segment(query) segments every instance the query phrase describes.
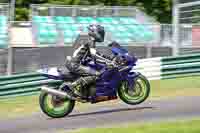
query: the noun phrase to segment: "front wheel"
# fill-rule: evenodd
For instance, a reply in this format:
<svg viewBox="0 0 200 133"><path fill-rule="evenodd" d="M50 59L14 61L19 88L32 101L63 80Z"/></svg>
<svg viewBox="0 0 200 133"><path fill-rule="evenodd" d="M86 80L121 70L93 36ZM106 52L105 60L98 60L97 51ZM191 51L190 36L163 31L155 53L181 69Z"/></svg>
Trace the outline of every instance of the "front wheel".
<svg viewBox="0 0 200 133"><path fill-rule="evenodd" d="M65 116L72 112L73 108L74 108L75 102L74 100L64 99L54 96L45 92L41 92L39 99L39 101L40 107L43 112L50 117L55 118L60 118Z"/></svg>
<svg viewBox="0 0 200 133"><path fill-rule="evenodd" d="M145 101L148 97L150 93L150 84L148 80L149 79L145 79L147 78L141 74L139 74L137 78L135 78L133 82L134 82L133 88L130 88L128 84L128 81L122 81L120 88L118 90L118 94L121 100L128 104L134 105L139 104Z"/></svg>

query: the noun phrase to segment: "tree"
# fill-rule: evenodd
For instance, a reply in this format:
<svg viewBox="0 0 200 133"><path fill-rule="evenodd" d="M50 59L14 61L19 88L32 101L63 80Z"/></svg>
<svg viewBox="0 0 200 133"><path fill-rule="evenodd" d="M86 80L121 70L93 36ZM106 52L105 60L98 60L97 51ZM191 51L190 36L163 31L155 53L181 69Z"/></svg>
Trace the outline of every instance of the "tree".
<svg viewBox="0 0 200 133"><path fill-rule="evenodd" d="M141 9L141 10L145 12L149 15L152 16L158 21L162 23L171 23L172 17L172 0L137 0L131 4L134 5Z"/></svg>
<svg viewBox="0 0 200 133"><path fill-rule="evenodd" d="M172 0L16 0L16 20L27 20L29 15L28 16L29 10L29 5L32 4L41 4L48 3L53 4L72 5L97 5L116 6L136 6L140 9L145 12L149 15L152 16L158 21L162 23L171 23L172 15L171 17L172 11ZM2 0L4 1L6 0Z"/></svg>
<svg viewBox="0 0 200 133"><path fill-rule="evenodd" d="M16 8L15 13L16 13L15 18L15 20L20 21L24 21L28 20L29 14L29 10L26 8Z"/></svg>

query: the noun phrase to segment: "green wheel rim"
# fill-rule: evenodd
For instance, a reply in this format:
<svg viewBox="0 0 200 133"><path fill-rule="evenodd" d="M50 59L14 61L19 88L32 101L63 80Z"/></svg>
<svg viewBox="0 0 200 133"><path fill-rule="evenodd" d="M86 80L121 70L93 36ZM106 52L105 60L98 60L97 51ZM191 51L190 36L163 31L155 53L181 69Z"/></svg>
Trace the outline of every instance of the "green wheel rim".
<svg viewBox="0 0 200 133"><path fill-rule="evenodd" d="M148 94L147 89L147 85L145 81L146 80L144 80L140 78L136 78L134 82L135 82L134 89L133 87L134 92L133 90L131 95L130 93L132 92L130 91L126 91L128 88L128 83L127 81L123 81L121 87L120 91L121 91L122 96L128 101L134 101L134 102L142 100L146 95L147 92Z"/></svg>
<svg viewBox="0 0 200 133"><path fill-rule="evenodd" d="M63 101L62 105L60 105L57 107L55 107L52 103L52 99L53 101L52 97L53 99L52 95L47 95L44 100L44 107L47 112L52 115L59 115L64 114L67 109L68 107L69 109L70 104L69 100L67 100Z"/></svg>

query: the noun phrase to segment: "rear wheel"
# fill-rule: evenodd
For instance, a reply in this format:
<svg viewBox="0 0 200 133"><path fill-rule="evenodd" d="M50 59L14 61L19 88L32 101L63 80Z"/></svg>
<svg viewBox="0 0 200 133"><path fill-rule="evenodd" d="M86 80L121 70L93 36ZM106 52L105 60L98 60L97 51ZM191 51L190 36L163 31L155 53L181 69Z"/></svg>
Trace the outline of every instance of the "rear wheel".
<svg viewBox="0 0 200 133"><path fill-rule="evenodd" d="M47 115L53 118L60 118L65 116L72 112L73 108L74 108L75 102L76 101L72 100L65 98L65 99L54 96L45 92L41 92L39 99L39 102L41 110Z"/></svg>
<svg viewBox="0 0 200 133"><path fill-rule="evenodd" d="M133 88L129 88L129 86L128 81L123 81L121 84L120 88L118 90L118 94L121 100L128 104L134 105L139 104L145 101L148 97L150 93L150 84L148 80L147 81L146 77L140 74L137 78L135 78L133 82L135 82L133 86Z"/></svg>

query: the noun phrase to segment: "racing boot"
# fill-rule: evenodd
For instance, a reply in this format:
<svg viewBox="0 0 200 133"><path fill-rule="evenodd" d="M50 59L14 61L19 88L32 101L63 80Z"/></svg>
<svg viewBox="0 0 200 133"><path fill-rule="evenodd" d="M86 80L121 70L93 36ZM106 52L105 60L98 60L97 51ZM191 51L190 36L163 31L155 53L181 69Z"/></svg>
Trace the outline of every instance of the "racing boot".
<svg viewBox="0 0 200 133"><path fill-rule="evenodd" d="M72 83L65 82L60 86L61 90L65 91L66 92L71 93L70 95L74 96L74 94L80 97L84 97L83 96L82 92L84 91L88 91L86 90L85 90L89 84L95 83L96 79L96 76L89 76L85 77L81 77ZM69 90L65 89L65 86L68 86L70 90L72 92L69 92Z"/></svg>
<svg viewBox="0 0 200 133"><path fill-rule="evenodd" d="M96 76L88 76L86 77L81 77L77 80L71 84L72 89L73 89L75 94L79 96L83 96L83 91L90 91L88 90L84 90L87 89L87 86L95 82L96 80Z"/></svg>

